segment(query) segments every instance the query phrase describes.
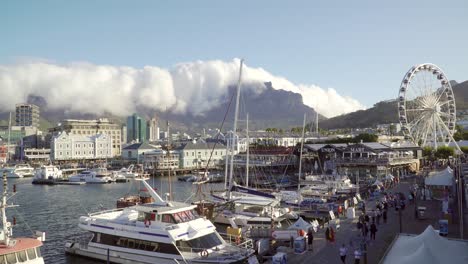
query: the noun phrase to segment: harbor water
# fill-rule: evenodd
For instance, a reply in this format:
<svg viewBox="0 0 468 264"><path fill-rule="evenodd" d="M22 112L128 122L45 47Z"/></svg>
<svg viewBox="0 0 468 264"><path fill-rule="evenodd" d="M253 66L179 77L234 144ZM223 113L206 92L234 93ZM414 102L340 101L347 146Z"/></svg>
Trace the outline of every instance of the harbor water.
<svg viewBox="0 0 468 264"><path fill-rule="evenodd" d="M133 180L128 183L70 185L31 185L32 178L25 178L21 179L8 179L9 191L13 191L12 184L16 185L17 193L9 200L8 204L15 204L20 206L7 209L8 221L13 222L12 217L16 217L16 225L13 229L13 236L32 236L34 231L46 231L46 239L42 251L46 263L58 264L63 263L87 263L92 264L101 262L78 257L65 255L64 250L65 242L85 239L90 235L78 227L79 217L94 212L115 208L117 199L128 194L136 194L143 189L142 184ZM178 201L195 200L194 196L198 186L188 182L179 182L176 177L171 177L171 183L174 200ZM154 177L148 181L164 199L164 194L169 192L169 182L167 177ZM212 189L221 189L223 184L208 184L203 187L206 194Z"/></svg>

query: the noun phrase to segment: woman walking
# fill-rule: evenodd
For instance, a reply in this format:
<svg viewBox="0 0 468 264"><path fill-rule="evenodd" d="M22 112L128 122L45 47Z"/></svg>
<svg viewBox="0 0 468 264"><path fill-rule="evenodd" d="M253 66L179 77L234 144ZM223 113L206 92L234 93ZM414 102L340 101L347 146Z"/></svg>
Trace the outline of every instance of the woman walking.
<svg viewBox="0 0 468 264"><path fill-rule="evenodd" d="M313 241L314 237L313 236L313 231L311 227L308 231L307 235L308 241L308 249L312 251L313 251Z"/></svg>

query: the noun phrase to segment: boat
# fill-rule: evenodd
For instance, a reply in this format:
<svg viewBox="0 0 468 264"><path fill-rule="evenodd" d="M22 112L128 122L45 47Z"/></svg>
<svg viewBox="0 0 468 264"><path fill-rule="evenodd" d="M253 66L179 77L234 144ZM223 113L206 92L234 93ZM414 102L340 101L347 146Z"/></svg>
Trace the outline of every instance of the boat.
<svg viewBox="0 0 468 264"><path fill-rule="evenodd" d="M248 240L238 245L226 242L217 231L213 223L197 214L195 210L197 206L179 202L163 200L145 180L141 180L155 202L147 204L141 204L129 207L104 211L80 217L78 226L82 229L91 233L93 238L84 242L67 242L65 246L66 253L117 263L136 263L140 264L161 263L247 263L249 257L253 257L252 241Z"/></svg>
<svg viewBox="0 0 468 264"><path fill-rule="evenodd" d="M34 176L34 168L33 168L28 164L17 164L13 167L7 167L0 169L0 173L4 173L2 172L5 171L7 172L7 178L17 178L30 177Z"/></svg>
<svg viewBox="0 0 468 264"><path fill-rule="evenodd" d="M138 173L134 172L133 173L134 166L133 164L126 168L124 167L117 171L114 172L118 175L124 176L126 178L133 178L138 177Z"/></svg>
<svg viewBox="0 0 468 264"><path fill-rule="evenodd" d="M35 184L53 184L57 181L62 179L63 175L62 176L62 171L57 166L51 165L42 165L40 168L36 169L34 177L32 183Z"/></svg>
<svg viewBox="0 0 468 264"><path fill-rule="evenodd" d="M112 177L114 181L118 183L123 182L124 182L124 183L129 181L129 179L123 175L118 173L115 171L112 172Z"/></svg>
<svg viewBox="0 0 468 264"><path fill-rule="evenodd" d="M7 204L8 196L7 176L5 172L3 175L3 191L1 207L0 206L2 217L2 228L0 231L0 263L13 263L36 264L44 264L44 260L42 256L41 249L42 243L45 239L45 233L41 232L36 232L36 238L22 237L13 237L13 224L7 221L6 208L15 206Z"/></svg>
<svg viewBox="0 0 468 264"><path fill-rule="evenodd" d="M77 182L96 183L111 183L116 181L112 178L110 173L108 172L106 168L94 168L96 169L87 170L83 171L78 174L71 176L68 178L69 182Z"/></svg>

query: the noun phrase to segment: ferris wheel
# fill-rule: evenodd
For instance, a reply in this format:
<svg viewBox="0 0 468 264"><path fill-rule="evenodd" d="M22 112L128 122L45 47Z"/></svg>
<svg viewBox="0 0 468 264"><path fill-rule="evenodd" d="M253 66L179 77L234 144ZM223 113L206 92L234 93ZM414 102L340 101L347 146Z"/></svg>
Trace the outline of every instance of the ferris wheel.
<svg viewBox="0 0 468 264"><path fill-rule="evenodd" d="M398 111L401 128L406 138L411 140L416 144L420 146L429 146L435 148L439 146L447 145L451 141L455 142L452 135L455 133L456 113L456 108L454 94L450 82L440 68L433 64L425 63L413 67L405 74L399 90L398 107Z"/></svg>

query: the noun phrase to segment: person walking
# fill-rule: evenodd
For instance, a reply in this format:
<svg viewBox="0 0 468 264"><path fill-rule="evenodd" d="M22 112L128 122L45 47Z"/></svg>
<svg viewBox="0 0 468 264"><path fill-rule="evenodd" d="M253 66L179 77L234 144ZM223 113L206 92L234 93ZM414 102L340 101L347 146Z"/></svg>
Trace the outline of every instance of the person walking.
<svg viewBox="0 0 468 264"><path fill-rule="evenodd" d="M367 237L369 230L368 223L366 223L368 222L364 223L363 228L364 237Z"/></svg>
<svg viewBox="0 0 468 264"><path fill-rule="evenodd" d="M381 212L379 208L376 212L377 216L376 217L377 225L380 225Z"/></svg>
<svg viewBox="0 0 468 264"><path fill-rule="evenodd" d="M334 244L335 240L335 232L333 228L334 227L330 227L330 231L329 233L330 237L329 239L332 244Z"/></svg>
<svg viewBox="0 0 468 264"><path fill-rule="evenodd" d="M314 240L313 231L311 227L308 231L307 235L308 241L308 249L312 251L313 251L313 238Z"/></svg>
<svg viewBox="0 0 468 264"><path fill-rule="evenodd" d="M348 249L345 245L346 244L342 244L342 245L339 249L340 258L343 264L344 263L346 262L346 257Z"/></svg>
<svg viewBox="0 0 468 264"><path fill-rule="evenodd" d="M375 240L375 236L377 231L377 227L376 227L375 223L372 223L370 229L371 235L371 239L374 240Z"/></svg>
<svg viewBox="0 0 468 264"><path fill-rule="evenodd" d="M330 236L330 230L328 226L325 231L325 237L327 241L328 242L329 242Z"/></svg>
<svg viewBox="0 0 468 264"><path fill-rule="evenodd" d="M387 210L384 210L383 213L383 222L386 223L387 223Z"/></svg>
<svg viewBox="0 0 468 264"><path fill-rule="evenodd" d="M354 251L355 264L359 264L360 262L361 256L361 252L357 247Z"/></svg>

